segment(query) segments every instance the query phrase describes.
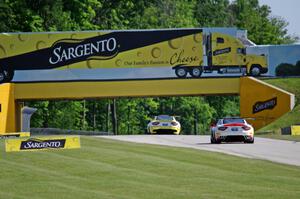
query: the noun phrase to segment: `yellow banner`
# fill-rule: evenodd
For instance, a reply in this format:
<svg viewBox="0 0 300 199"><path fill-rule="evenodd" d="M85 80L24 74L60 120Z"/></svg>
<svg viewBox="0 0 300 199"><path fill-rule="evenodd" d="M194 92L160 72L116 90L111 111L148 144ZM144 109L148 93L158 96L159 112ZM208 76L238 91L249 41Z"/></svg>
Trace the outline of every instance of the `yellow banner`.
<svg viewBox="0 0 300 199"><path fill-rule="evenodd" d="M30 137L30 132L13 132L11 133L0 133L0 139L12 138L25 137Z"/></svg>
<svg viewBox="0 0 300 199"><path fill-rule="evenodd" d="M42 150L61 149L71 149L80 148L80 137L78 136L46 136L44 137L20 138L18 139L6 139L5 142L5 146L6 152L21 151L38 151Z"/></svg>
<svg viewBox="0 0 300 199"><path fill-rule="evenodd" d="M291 127L291 135L300 135L300 125L294 125L292 126Z"/></svg>

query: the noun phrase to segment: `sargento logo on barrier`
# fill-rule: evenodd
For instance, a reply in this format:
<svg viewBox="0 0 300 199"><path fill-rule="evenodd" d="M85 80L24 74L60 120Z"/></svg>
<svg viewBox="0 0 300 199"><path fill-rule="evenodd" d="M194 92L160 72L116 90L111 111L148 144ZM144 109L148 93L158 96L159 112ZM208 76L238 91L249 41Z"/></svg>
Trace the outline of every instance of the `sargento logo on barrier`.
<svg viewBox="0 0 300 199"><path fill-rule="evenodd" d="M27 139L23 138L5 139L5 146L6 152L21 151L33 151L42 150L63 149L71 149L80 148L80 137L78 136L51 136L47 137L39 137L31 138Z"/></svg>
<svg viewBox="0 0 300 199"><path fill-rule="evenodd" d="M113 37L105 39L100 36L84 40L73 40L71 39L61 40L55 43L53 48L52 53L49 59L49 63L53 65L53 64L57 64L61 62L71 61L71 60L75 61L77 60L79 61L91 59L110 59L118 54L117 45L117 40Z"/></svg>
<svg viewBox="0 0 300 199"><path fill-rule="evenodd" d="M260 102L256 102L253 106L253 114L260 112L267 109L273 109L277 104L277 97L273 98L269 100Z"/></svg>
<svg viewBox="0 0 300 199"><path fill-rule="evenodd" d="M20 150L40 149L51 148L64 148L65 146L66 139L59 139L47 140L33 139L29 139L25 141L22 141L20 146Z"/></svg>

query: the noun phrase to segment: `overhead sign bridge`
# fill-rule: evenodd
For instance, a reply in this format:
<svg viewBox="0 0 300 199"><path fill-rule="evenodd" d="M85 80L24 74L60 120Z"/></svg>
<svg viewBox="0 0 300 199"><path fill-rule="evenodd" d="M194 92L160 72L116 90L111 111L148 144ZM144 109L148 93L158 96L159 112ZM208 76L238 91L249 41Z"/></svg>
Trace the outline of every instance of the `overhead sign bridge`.
<svg viewBox="0 0 300 199"><path fill-rule="evenodd" d="M256 130L270 123L286 113L292 110L294 106L294 95L256 79L252 77L215 78L167 79L139 80L113 81L89 81L67 82L11 83L0 84L0 133L12 132L16 132L20 130L21 123L20 114L23 102L27 100L51 100L68 99L73 100L77 99L98 98L142 97L177 96L225 95L240 95L240 111L241 117L248 118L252 118L249 122L254 125Z"/></svg>
<svg viewBox="0 0 300 199"><path fill-rule="evenodd" d="M0 133L19 131L22 123L20 118L23 101L32 100L75 99L100 98L139 97L174 96L225 95L240 95L240 117L253 118L248 122L253 124L256 129L263 127L289 111L294 107L294 95L245 75L258 76L268 73L269 69L266 54L256 51L250 52L245 42L246 37L239 30L212 28L194 28L190 29L136 30L61 32L26 33L0 33ZM238 74L244 77L228 77L233 74Z"/></svg>

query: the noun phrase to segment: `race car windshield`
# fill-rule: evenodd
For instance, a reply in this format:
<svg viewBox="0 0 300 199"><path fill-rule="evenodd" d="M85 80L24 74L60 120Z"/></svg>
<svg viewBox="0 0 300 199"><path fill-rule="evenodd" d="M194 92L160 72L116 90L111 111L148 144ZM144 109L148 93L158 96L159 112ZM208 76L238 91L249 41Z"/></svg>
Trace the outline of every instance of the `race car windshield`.
<svg viewBox="0 0 300 199"><path fill-rule="evenodd" d="M245 123L243 119L237 118L226 118L228 119L223 119L223 123L225 124L234 123Z"/></svg>
<svg viewBox="0 0 300 199"><path fill-rule="evenodd" d="M173 118L171 116L167 115L159 115L158 117L157 115L157 120L172 120Z"/></svg>

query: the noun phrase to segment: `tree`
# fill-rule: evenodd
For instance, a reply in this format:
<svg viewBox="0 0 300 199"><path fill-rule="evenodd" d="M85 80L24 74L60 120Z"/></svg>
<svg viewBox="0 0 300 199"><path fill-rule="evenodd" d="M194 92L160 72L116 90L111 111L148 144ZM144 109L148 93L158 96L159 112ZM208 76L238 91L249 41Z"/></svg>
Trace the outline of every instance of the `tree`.
<svg viewBox="0 0 300 199"><path fill-rule="evenodd" d="M242 29L246 29L248 32L248 36L250 40L257 44L279 44L292 43L298 40L298 38L293 36L287 35L287 30L286 28L288 24L283 18L270 16L271 10L269 6L265 5L260 6L258 0L236 0L228 7L232 15L233 22L232 24Z"/></svg>
<svg viewBox="0 0 300 199"><path fill-rule="evenodd" d="M231 21L231 16L229 12L228 13L229 1L227 0L196 0L196 5L194 11L194 15L197 22L197 26L202 27L221 27L232 26Z"/></svg>

